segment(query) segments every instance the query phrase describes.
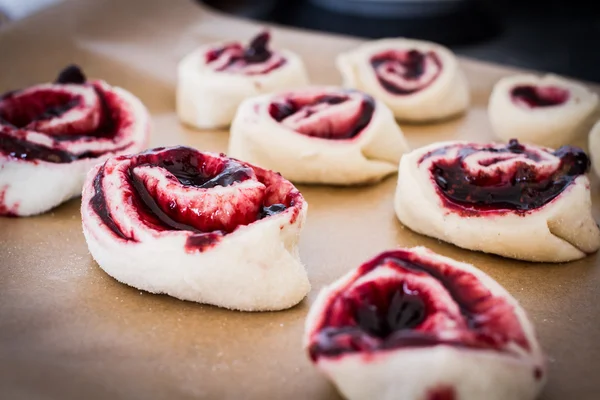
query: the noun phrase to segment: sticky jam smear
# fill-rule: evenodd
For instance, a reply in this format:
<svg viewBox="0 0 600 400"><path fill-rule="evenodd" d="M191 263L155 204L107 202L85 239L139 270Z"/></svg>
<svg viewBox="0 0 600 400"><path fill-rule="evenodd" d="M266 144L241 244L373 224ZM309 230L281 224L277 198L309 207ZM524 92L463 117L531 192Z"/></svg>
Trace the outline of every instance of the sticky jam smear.
<svg viewBox="0 0 600 400"><path fill-rule="evenodd" d="M427 87L434 81L435 81L441 72L442 64L436 53L431 51L425 53L415 49L406 51L392 50L383 52L372 57L370 61L372 67L376 72L378 80L382 87L387 91L396 95L409 95L417 92ZM436 67L437 71L429 76L426 80L423 80L427 66L426 59L430 59ZM387 75L396 76L405 82L405 86L399 83L390 79ZM419 80L423 81L415 85Z"/></svg>
<svg viewBox="0 0 600 400"><path fill-rule="evenodd" d="M101 103L100 120L95 130L88 132L72 131L73 127L66 127L65 132L60 135L52 134L52 139L59 142L77 140L83 137L93 137L114 138L120 130L125 129L130 122L122 112L119 98L111 92L106 91L99 85L88 84L82 71L76 66L71 65L61 71L55 82L58 90L46 89L32 92L25 96L21 96L19 91L12 91L0 96L0 153L19 160L40 161L55 163L69 163L79 159L99 157L107 152L97 152L73 153L57 147L47 147L25 140L27 127L37 121L48 120L62 116L66 112L79 104L79 100L73 95L65 91L60 91L60 84L71 84L92 85ZM121 150L112 148L110 152Z"/></svg>
<svg viewBox="0 0 600 400"><path fill-rule="evenodd" d="M513 102L520 106L528 108L543 108L561 105L569 99L569 91L563 88L551 86L520 85L513 88L510 93Z"/></svg>
<svg viewBox="0 0 600 400"><path fill-rule="evenodd" d="M293 126L297 127L296 132L312 137L333 140L342 140L351 139L359 135L370 123L375 109L375 101L371 96L354 91L341 91L337 93L330 93L308 98L295 97L291 95L284 99L271 103L268 110L271 117L282 124L293 119ZM349 113L341 108L350 104L353 98L360 98L360 104ZM340 111L339 115L327 112L327 108L340 105Z"/></svg>
<svg viewBox="0 0 600 400"><path fill-rule="evenodd" d="M588 172L590 167L590 160L582 149L571 146L564 146L553 152L546 154L557 157L560 161L557 167L549 171L525 162L525 160L540 162L545 149L531 150L512 139L506 147L473 145L461 145L457 155L449 159L442 158L433 162L430 170L438 191L448 207L467 214L477 213L483 211L510 211L523 213L546 205L559 195L578 177ZM491 167L498 163L507 161L506 157L507 153L519 156L509 160L513 164L508 168L498 168L490 172L473 175L468 171L466 165L470 156L487 152L491 156L480 166ZM442 156L453 147L449 146L428 154L422 158L421 162L431 157Z"/></svg>
<svg viewBox="0 0 600 400"><path fill-rule="evenodd" d="M514 308L502 298L493 294L472 274L461 269L419 255L409 250L397 250L383 253L359 267L354 277L341 288L336 290L327 301L319 325L312 335L308 350L313 361L317 361L319 357L335 357L351 353L363 352L370 353L383 350L444 345L466 348L509 352L508 343L515 343L528 352L530 345L514 312ZM460 311L453 318L451 323L441 323L440 315L451 315L446 309L441 309L436 292L426 288L440 285ZM379 269L393 270L399 274L392 276L384 275L376 279L359 281ZM436 283L422 284L426 280L432 280Z"/></svg>
<svg viewBox="0 0 600 400"><path fill-rule="evenodd" d="M187 238L185 247L187 252L203 251L213 246L224 236L234 231L221 230L203 231L197 228L201 224L196 221L178 221L171 217L159 204L161 199L155 197L163 194L151 194L142 181L133 174L133 168L140 166L155 166L166 169L183 185L201 189L210 189L218 186L227 187L253 178L254 174L252 167L233 159L227 159L223 154L219 159L213 155L206 155L188 147L179 146L170 148L156 148L134 156L121 156L122 160L131 159L126 180L123 184L131 187L131 201L139 211L139 216L150 226L159 231L187 231L195 233ZM135 239L124 234L118 227L109 212L102 183L104 176L104 167L101 167L94 181L94 194L91 200L91 208L108 228L119 238L135 242ZM299 193L295 192L283 198L276 196L265 197L255 220L266 218L280 213L293 206ZM269 187L270 182L263 182L267 187L267 192L275 192L274 188ZM276 201L281 199L282 203L276 203ZM171 207L178 207L175 203ZM257 178L261 181L258 173Z"/></svg>
<svg viewBox="0 0 600 400"><path fill-rule="evenodd" d="M218 65L215 70L221 72L225 71L243 73L251 75L264 74L268 73L280 67L287 62L282 56L272 64L267 64L275 54L269 48L269 43L271 39L270 33L265 31L259 34L251 40L246 48L239 43L234 43L213 49L206 53L205 58L205 62L209 65L213 64ZM265 64L265 68L260 70L244 71L244 67L259 64Z"/></svg>

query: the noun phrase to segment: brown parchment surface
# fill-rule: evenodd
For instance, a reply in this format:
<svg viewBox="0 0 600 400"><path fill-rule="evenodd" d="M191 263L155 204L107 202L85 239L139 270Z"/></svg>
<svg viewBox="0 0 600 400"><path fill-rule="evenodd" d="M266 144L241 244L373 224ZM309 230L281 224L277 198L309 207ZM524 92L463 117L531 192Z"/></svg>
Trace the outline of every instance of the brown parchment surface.
<svg viewBox="0 0 600 400"><path fill-rule="evenodd" d="M300 187L310 205L307 223L299 247L313 287L307 299L291 310L274 313L240 313L144 293L116 282L104 273L90 257L82 234L78 198L40 216L20 219L0 218L0 399L243 399L339 399L332 385L310 365L300 345L304 319L308 309L321 287L383 250L401 246L424 245L444 255L474 264L504 285L523 305L535 324L549 362L549 380L541 399L600 399L600 270L598 255L563 265L531 264L468 251L410 232L397 221L391 205L396 179L394 175L380 184L360 188ZM247 39L260 29L256 23L235 19L204 9L190 0L72 0L0 30L0 92L50 80L68 63L78 62L90 77L102 78L139 96L151 111L154 125L151 146L184 144L211 151L225 151L228 137L226 131L196 132L179 125L173 108L177 61L200 44L221 39ZM448 139L488 140L492 138L484 107L495 80L515 70L462 59L473 91L473 106L466 116L440 125L402 127L412 147ZM356 39L274 27L275 44L297 51L304 59L314 84L338 84L342 82L333 65L335 55L361 43ZM595 216L600 219L600 187L593 177Z"/></svg>

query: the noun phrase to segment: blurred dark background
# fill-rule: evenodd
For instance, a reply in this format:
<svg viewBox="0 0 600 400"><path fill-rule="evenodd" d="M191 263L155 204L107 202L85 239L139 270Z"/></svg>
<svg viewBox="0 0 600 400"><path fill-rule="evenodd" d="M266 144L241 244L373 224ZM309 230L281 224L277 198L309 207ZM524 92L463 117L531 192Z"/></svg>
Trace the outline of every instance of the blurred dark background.
<svg viewBox="0 0 600 400"><path fill-rule="evenodd" d="M434 41L446 45L459 54L478 59L561 74L581 79L600 82L600 0L435 0L196 0L228 13L258 20L328 32L371 38L402 36Z"/></svg>

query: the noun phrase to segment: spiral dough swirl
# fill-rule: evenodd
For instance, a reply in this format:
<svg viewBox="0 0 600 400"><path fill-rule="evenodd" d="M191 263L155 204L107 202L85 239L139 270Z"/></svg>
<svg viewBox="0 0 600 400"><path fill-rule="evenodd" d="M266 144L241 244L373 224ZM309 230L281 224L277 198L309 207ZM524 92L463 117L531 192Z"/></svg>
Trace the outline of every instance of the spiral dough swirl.
<svg viewBox="0 0 600 400"><path fill-rule="evenodd" d="M531 323L514 298L496 282L473 266L440 256L423 247L383 252L322 290L308 314L305 334L305 346L313 362L335 380L347 398L386 398L385 393L396 393L403 399L431 398L423 395L443 384L456 395L450 398L477 399L533 398L544 382L545 366ZM504 382L494 382L501 387L497 394L492 387L474 388L468 381L480 379L482 373ZM349 374L361 382L351 383ZM506 368L513 369L509 374L504 373ZM452 373L457 367L461 374Z"/></svg>
<svg viewBox="0 0 600 400"><path fill-rule="evenodd" d="M592 216L589 181L586 175L590 167L589 158L583 150L572 146L564 146L556 150L524 144L512 139L508 144L482 144L463 142L447 142L431 145L414 151L401 160L395 202L396 212L401 222L416 231L468 248L525 260L559 262L580 258L597 251L600 246L600 231Z"/></svg>
<svg viewBox="0 0 600 400"><path fill-rule="evenodd" d="M306 293L308 284L304 270L298 259L296 243L306 212L306 202L293 185L277 174L218 154L202 153L187 147L154 149L137 155L112 158L90 172L84 191L82 209L84 231L93 256L106 272L123 282L142 289L170 294L179 298L246 310L286 308L300 301ZM140 265L122 264L122 259L136 259ZM179 267L171 272L165 267L177 260ZM144 249L162 253L150 259ZM161 275L173 273L166 282ZM149 274L143 274L149 268L153 269Z"/></svg>
<svg viewBox="0 0 600 400"><path fill-rule="evenodd" d="M139 100L123 89L112 87L102 81L88 82L79 68L72 66L62 71L55 83L38 85L25 89L4 94L0 99L0 179L1 202L0 214L29 215L43 212L80 193L84 177L91 166L112 155L140 151L146 144L149 132L149 115Z"/></svg>

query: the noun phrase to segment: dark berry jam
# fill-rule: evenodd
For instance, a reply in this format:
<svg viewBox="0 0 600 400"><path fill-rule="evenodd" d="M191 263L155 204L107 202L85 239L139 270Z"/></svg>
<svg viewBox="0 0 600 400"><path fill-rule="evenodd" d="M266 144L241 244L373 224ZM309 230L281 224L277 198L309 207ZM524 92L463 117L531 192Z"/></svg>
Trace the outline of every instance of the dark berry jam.
<svg viewBox="0 0 600 400"><path fill-rule="evenodd" d="M308 118L319 112L323 105L328 105L333 106L345 103L350 101L352 96L360 96L361 100L360 105L353 114L345 112L341 115L317 120L309 125L303 124L301 129L295 131L313 137L334 140L342 140L354 138L362 132L371 121L375 108L375 101L371 96L357 92L351 91L345 91L338 94L328 94L317 96L309 100L299 98L291 97L269 104L269 115L277 121L281 122L290 117L299 115L303 118Z"/></svg>
<svg viewBox="0 0 600 400"><path fill-rule="evenodd" d="M124 184L132 187L125 201L134 205L141 220L149 226L158 231L186 231L194 233L187 238L185 247L188 252L203 251L211 247L223 237L240 226L281 213L293 206L299 193L279 193L278 189L270 186L282 178L278 176L270 181L260 179L268 171L258 170L256 176L252 167L236 160L197 151L187 147L156 148L137 155L121 157L117 159L129 164ZM149 188L144 180L133 171L137 167L162 168L170 172L182 185L200 189L210 189L219 186L225 187L251 179L257 179L267 186L266 195L259 207L259 211L251 216L252 220L248 221L244 213L236 214L236 210L228 211L228 225L213 229L203 229L207 226L214 226L219 223L212 220L213 216L204 214L199 210L188 209L185 213L172 198L170 193L157 192L155 188ZM103 166L96 176L94 182L94 194L91 201L92 208L110 230L119 238L135 241L135 238L126 236L120 229L109 214L102 183L105 172Z"/></svg>
<svg viewBox="0 0 600 400"><path fill-rule="evenodd" d="M208 169L205 161L197 157L195 152L180 150L177 152L174 151L170 153L171 157L153 160L153 164L166 169L178 179L183 185L201 188L212 188L216 186L221 186L225 187L251 178L253 175L252 169L241 164L235 161L231 161L224 165L222 169L217 174L212 168Z"/></svg>
<svg viewBox="0 0 600 400"><path fill-rule="evenodd" d="M251 41L248 47L244 51L244 61L249 64L256 63L261 63L266 61L270 58L272 54L268 47L270 39L270 34L267 32L262 32L254 38Z"/></svg>
<svg viewBox="0 0 600 400"><path fill-rule="evenodd" d="M455 400L456 398L455 394L455 390L449 386L442 386L429 391L427 395L427 400Z"/></svg>
<svg viewBox="0 0 600 400"><path fill-rule="evenodd" d="M127 238L123 232L119 228L109 213L107 207L105 195L102 185L102 181L104 177L104 167L101 167L94 179L93 185L94 189L94 194L90 201L91 208L98 216L102 221L114 234L123 239Z"/></svg>
<svg viewBox="0 0 600 400"><path fill-rule="evenodd" d="M513 102L531 108L556 106L565 103L569 97L569 91L563 88L548 86L542 87L530 85L522 85L513 88L511 91L511 95Z"/></svg>
<svg viewBox="0 0 600 400"><path fill-rule="evenodd" d="M439 191L447 201L448 205L464 212L499 211L505 210L510 211L524 212L541 207L550 202L566 189L577 177L586 173L590 167L590 161L584 150L571 146L564 146L550 154L561 159L557 168L551 171L541 170L534 165L524 162L524 158L539 163L541 155L534 151L529 151L514 139L505 147L462 147L455 158L436 161L431 166L432 175ZM465 166L466 160L473 154L482 152L489 153L492 157L480 165L489 167L507 159L495 155L508 153L519 154L520 158L514 159L512 167L484 174L470 175ZM443 148L423 158L444 154L449 148Z"/></svg>
<svg viewBox="0 0 600 400"><path fill-rule="evenodd" d="M392 50L381 53L372 57L370 62L377 74L379 82L388 92L398 95L409 95L425 88L438 77L442 67L442 64L437 55L433 52L424 53L414 49L407 51L398 51ZM431 79L416 87L409 88L400 86L396 83L386 78L385 74L396 75L407 81L412 81L420 79L424 74L426 70L426 58L430 58L437 65L439 70ZM383 66L383 71L380 70Z"/></svg>
<svg viewBox="0 0 600 400"><path fill-rule="evenodd" d="M268 32L262 32L252 39L247 47L243 47L240 43L235 43L213 49L206 53L205 58L207 65L217 61L222 57L228 57L228 60L218 67L216 71L225 71L246 73L253 74L264 74L280 67L285 63L285 59L282 58L266 68L259 71L249 72L243 70L243 66L252 66L250 65L265 63L273 57L273 52L269 49L270 35Z"/></svg>
<svg viewBox="0 0 600 400"><path fill-rule="evenodd" d="M370 335L384 339L398 331L415 328L422 323L426 316L426 305L417 292L411 291L405 283L400 287L394 280L380 284L374 283L365 284L357 288L358 296L360 303L356 305L354 318L360 328Z"/></svg>
<svg viewBox="0 0 600 400"><path fill-rule="evenodd" d="M360 267L353 279L335 293L327 302L324 315L312 337L309 352L314 362L321 356L337 356L349 353L374 351L407 347L426 347L444 344L458 347L504 351L507 343L514 342L529 351L529 345L511 305L501 298L494 295L472 274L448 265L423 259L408 250L397 250L383 253ZM445 330L450 328L436 326L439 299L410 280L408 276L418 277L420 282L430 278L437 281L460 310L451 339L446 339ZM390 268L400 272L399 277L386 274L375 280L368 280L361 284L355 283L377 268Z"/></svg>
<svg viewBox="0 0 600 400"><path fill-rule="evenodd" d="M87 80L85 75L78 65L69 65L59 73L58 77L56 78L55 83L60 84L85 84Z"/></svg>
<svg viewBox="0 0 600 400"><path fill-rule="evenodd" d="M105 155L104 151L95 152L73 153L60 148L59 143L94 138L113 138L120 132L126 129L133 123L132 116L125 110L119 97L99 84L81 82L85 77L81 71L76 66L70 66L60 73L54 88L45 88L16 91L12 91L0 96L0 152L16 159L31 161L41 161L55 163L69 163L78 159L93 158ZM65 124L60 132L45 132L37 123L59 118L68 111L81 105L81 98L65 89L61 89L61 84L86 84L97 94L100 106L98 124L88 131L82 131L77 124ZM30 130L48 135L57 145L44 146L26 141L26 132ZM129 142L118 148L111 148L109 152L116 152L128 147Z"/></svg>
<svg viewBox="0 0 600 400"><path fill-rule="evenodd" d="M24 128L33 122L47 120L63 115L66 112L75 107L80 103L80 99L68 92L62 92L48 89L50 90L39 90L25 94L18 92L12 92L8 95L4 95L0 101L0 116L4 123L15 128Z"/></svg>

